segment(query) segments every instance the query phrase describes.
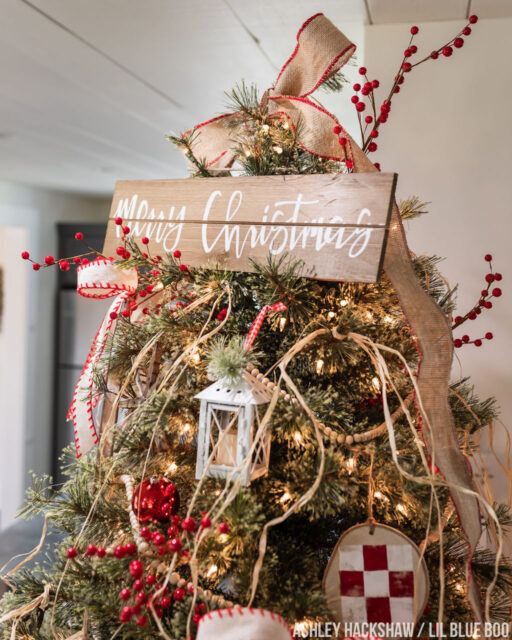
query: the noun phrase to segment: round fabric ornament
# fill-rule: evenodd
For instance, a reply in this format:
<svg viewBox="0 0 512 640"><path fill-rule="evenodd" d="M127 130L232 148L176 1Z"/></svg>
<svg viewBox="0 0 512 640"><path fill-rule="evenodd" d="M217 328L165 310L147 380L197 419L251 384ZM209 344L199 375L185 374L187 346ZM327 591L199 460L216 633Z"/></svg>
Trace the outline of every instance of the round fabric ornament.
<svg viewBox="0 0 512 640"><path fill-rule="evenodd" d="M335 547L324 574L323 589L328 605L336 620L345 623L415 623L424 611L428 599L429 583L427 567L417 546L404 534L388 526L369 522L352 527L342 534Z"/></svg>
<svg viewBox="0 0 512 640"><path fill-rule="evenodd" d="M175 485L166 478L156 478L152 477L144 480L137 486L133 493L132 508L140 523L155 520L162 522L169 520L171 516L176 514L180 505L180 499L178 491Z"/></svg>

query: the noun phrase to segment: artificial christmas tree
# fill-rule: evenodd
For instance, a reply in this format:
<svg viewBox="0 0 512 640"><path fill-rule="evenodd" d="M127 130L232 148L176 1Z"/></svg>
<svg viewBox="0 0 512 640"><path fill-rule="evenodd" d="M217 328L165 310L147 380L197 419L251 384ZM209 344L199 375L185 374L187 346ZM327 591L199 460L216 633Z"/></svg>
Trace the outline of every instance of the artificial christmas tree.
<svg viewBox="0 0 512 640"><path fill-rule="evenodd" d="M92 297L117 296L94 342L70 411L76 430L77 460L66 451L63 461L70 479L56 492L49 479L35 480L21 515L43 514L66 538L55 546L55 559L28 572L21 567L6 577L13 590L1 602L5 638L192 638L258 638L258 632L282 638L287 626L334 620L351 622L343 598L363 600L368 622L509 619L511 564L498 553L510 515L505 505L492 505L473 488L468 466L477 446L476 435L496 414L492 400L479 401L467 379L445 386L453 347L448 325L455 299L437 270L437 258L409 256L400 222L424 213L424 205L412 198L390 213L395 179L380 173L365 189L387 182L383 221L369 224L364 217L345 222L331 218L289 222L261 219L253 237L261 240L270 230L270 257L254 261L225 249L203 264L191 240L158 254L164 240L204 235L205 223L184 215L169 220L155 210L144 219L128 207L124 220L114 203L107 249L117 235L116 257L46 259L65 269L78 262L79 292ZM234 112L199 126L174 142L184 150L197 178L215 193L240 179L222 177L236 167L244 176L282 176L265 180L299 188L302 174L327 174L316 182L326 191L331 181L341 196L373 166L342 126L307 96L322 83L337 91L343 83L338 71L355 49L324 16L316 15L300 29L296 51L279 76L276 86L259 100L255 91L244 86L233 91ZM391 91L377 115L375 101L376 79L355 86L355 107L360 116L363 151L375 152L379 126L387 121L393 97L414 65L408 61L417 51L411 40ZM313 259L314 274L305 269L320 238L356 259L362 237L374 255L370 273L320 277L322 257ZM297 240L297 225L304 229L304 255L276 250L277 232ZM479 506L497 550L475 548L480 532ZM489 288L498 275L492 270L477 310L485 308L502 290ZM362 526L360 540L351 538L349 554L337 540L353 525ZM378 537L383 525L399 530L405 549L401 554L394 536ZM221 233L231 238L232 220L228 217ZM453 52L450 42L439 50L446 58ZM468 26L451 42L459 47ZM195 189L191 180L175 189ZM458 326L476 310L454 320ZM347 243L344 229L357 234ZM374 115L362 116L368 103Z"/></svg>

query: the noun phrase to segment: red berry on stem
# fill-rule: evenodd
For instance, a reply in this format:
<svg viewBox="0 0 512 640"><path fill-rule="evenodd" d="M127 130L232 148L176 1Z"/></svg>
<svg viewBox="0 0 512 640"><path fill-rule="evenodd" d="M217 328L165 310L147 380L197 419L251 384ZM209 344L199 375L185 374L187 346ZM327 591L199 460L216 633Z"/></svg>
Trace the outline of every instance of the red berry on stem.
<svg viewBox="0 0 512 640"><path fill-rule="evenodd" d="M81 263L83 265L90 263L88 262L90 261L86 258L82 258Z"/></svg>
<svg viewBox="0 0 512 640"><path fill-rule="evenodd" d="M23 251L21 254L21 258L25 260L28 260L30 256L28 251Z"/></svg>
<svg viewBox="0 0 512 640"><path fill-rule="evenodd" d="M121 559L125 557L125 551L124 546L120 545L117 545L114 549L113 554L115 558Z"/></svg>
<svg viewBox="0 0 512 640"><path fill-rule="evenodd" d="M430 55L430 58L434 60L435 60L439 57L439 53L436 51L432 51Z"/></svg>
<svg viewBox="0 0 512 640"><path fill-rule="evenodd" d="M488 283L492 283L494 280L494 275L492 273L488 273L487 275L486 273L485 279Z"/></svg>
<svg viewBox="0 0 512 640"><path fill-rule="evenodd" d="M176 258L180 258L182 254L180 250L176 250L173 252L173 256Z"/></svg>
<svg viewBox="0 0 512 640"><path fill-rule="evenodd" d="M413 55L414 54L418 52L417 51L418 49L416 45L412 45L409 49Z"/></svg>
<svg viewBox="0 0 512 640"><path fill-rule="evenodd" d="M482 289L484 290L481 290L481 293L482 297L486 297L488 295L488 291L486 289ZM482 302L483 304L483 301Z"/></svg>
<svg viewBox="0 0 512 640"><path fill-rule="evenodd" d="M410 30L410 32L412 35L416 35L419 31L419 28L416 26L412 26Z"/></svg>
<svg viewBox="0 0 512 640"><path fill-rule="evenodd" d="M471 28L468 26L466 26L462 31L463 35L468 36L471 34Z"/></svg>
<svg viewBox="0 0 512 640"><path fill-rule="evenodd" d="M368 116L365 116L365 122L368 124L372 123L373 119L374 118L370 115L366 115Z"/></svg>
<svg viewBox="0 0 512 640"><path fill-rule="evenodd" d="M476 318L476 312L472 311L468 314L468 318L471 320L475 320Z"/></svg>
<svg viewBox="0 0 512 640"><path fill-rule="evenodd" d="M373 152L377 150L377 144L375 142L371 142L368 146L368 148L369 152Z"/></svg>
<svg viewBox="0 0 512 640"><path fill-rule="evenodd" d="M82 240L83 238L83 233L79 232L78 231L75 235L75 239L78 240Z"/></svg>
<svg viewBox="0 0 512 640"><path fill-rule="evenodd" d="M170 607L171 603L171 601L169 597L165 596L161 599L161 605L163 609L166 609Z"/></svg>
<svg viewBox="0 0 512 640"><path fill-rule="evenodd" d="M488 301L485 301L483 306L487 309L491 309L493 305L492 302Z"/></svg>
<svg viewBox="0 0 512 640"><path fill-rule="evenodd" d="M204 528L209 528L211 525L211 519L207 516L206 515L202 517L201 522L201 527Z"/></svg>
<svg viewBox="0 0 512 640"><path fill-rule="evenodd" d="M404 57L410 57L412 54L411 50L409 48L404 51Z"/></svg>
<svg viewBox="0 0 512 640"><path fill-rule="evenodd" d="M477 347L483 346L482 345L482 341L481 339L477 339L474 341L474 345Z"/></svg>
<svg viewBox="0 0 512 640"><path fill-rule="evenodd" d="M122 229L122 230L125 235L129 235L131 231L131 230L129 226L124 226Z"/></svg>
<svg viewBox="0 0 512 640"><path fill-rule="evenodd" d="M110 319L114 320L117 319L118 315L117 312L113 311L108 315L110 315Z"/></svg>
<svg viewBox="0 0 512 640"><path fill-rule="evenodd" d="M347 143L347 138L343 137L340 137L338 140L340 145L343 146L345 146Z"/></svg>
<svg viewBox="0 0 512 640"><path fill-rule="evenodd" d="M182 264L180 265L179 266L180 271L185 272L189 271L188 270L188 269L187 265Z"/></svg>
<svg viewBox="0 0 512 640"><path fill-rule="evenodd" d="M353 169L354 165L353 160L349 158L345 160L345 164L348 169Z"/></svg>
<svg viewBox="0 0 512 640"><path fill-rule="evenodd" d="M147 619L145 615L138 617L136 622L139 627L145 627L147 623Z"/></svg>
<svg viewBox="0 0 512 640"><path fill-rule="evenodd" d="M145 602L147 597L144 591L139 591L136 595L136 601L141 604Z"/></svg>
<svg viewBox="0 0 512 640"><path fill-rule="evenodd" d="M70 269L70 265L68 261L66 260L60 260L59 262L59 266L60 270L64 272L69 270Z"/></svg>
<svg viewBox="0 0 512 640"><path fill-rule="evenodd" d="M174 600L181 602L183 601L186 595L186 592L183 588L179 587L174 591L173 596Z"/></svg>
<svg viewBox="0 0 512 640"><path fill-rule="evenodd" d="M495 273L494 275L494 279L497 281L501 281L502 279L502 274L500 273Z"/></svg>
<svg viewBox="0 0 512 640"><path fill-rule="evenodd" d="M367 71L366 67L360 67L359 69L359 73L360 75L364 75L368 72Z"/></svg>
<svg viewBox="0 0 512 640"><path fill-rule="evenodd" d="M131 312L130 311L129 309L124 309L122 312L123 317L127 318L129 317Z"/></svg>
<svg viewBox="0 0 512 640"><path fill-rule="evenodd" d="M153 536L153 541L156 546L160 546L164 544L165 544L165 536L159 532L156 532Z"/></svg>
<svg viewBox="0 0 512 640"><path fill-rule="evenodd" d="M343 128L339 125L335 125L337 126L334 126L333 131L335 135L339 135L341 133L342 129Z"/></svg>
<svg viewBox="0 0 512 640"><path fill-rule="evenodd" d="M492 340L493 338L493 334L492 332L488 332L485 334L485 338L488 340Z"/></svg>
<svg viewBox="0 0 512 640"><path fill-rule="evenodd" d="M151 586L151 585L155 584L156 580L156 576L153 574L148 574L145 580L147 585Z"/></svg>
<svg viewBox="0 0 512 640"><path fill-rule="evenodd" d="M486 254L484 257L485 261L489 262L493 261L491 260L493 259L491 254Z"/></svg>
<svg viewBox="0 0 512 640"><path fill-rule="evenodd" d="M377 129L373 129L370 134L371 137L373 138L377 138L379 135L379 131Z"/></svg>
<svg viewBox="0 0 512 640"><path fill-rule="evenodd" d="M499 288L497 287L492 290L492 295L496 297L500 297L502 294L502 290Z"/></svg>
<svg viewBox="0 0 512 640"><path fill-rule="evenodd" d="M374 90L380 86L380 82L376 79L371 82L371 85Z"/></svg>
<svg viewBox="0 0 512 640"><path fill-rule="evenodd" d="M45 264L49 266L53 265L55 261L53 257L54 256L49 255L47 256L46 256L44 260Z"/></svg>
<svg viewBox="0 0 512 640"><path fill-rule="evenodd" d="M468 20L470 24L475 24L478 20L478 16L476 15L471 15Z"/></svg>
<svg viewBox="0 0 512 640"><path fill-rule="evenodd" d="M183 530L189 532L189 533L194 532L196 528L196 524L194 518L190 517L186 517L183 521L181 525Z"/></svg>
<svg viewBox="0 0 512 640"><path fill-rule="evenodd" d="M71 559L76 557L77 556L77 552L76 548L72 547L70 548L68 548L66 552L67 557Z"/></svg>
<svg viewBox="0 0 512 640"><path fill-rule="evenodd" d="M135 580L133 584L133 590L137 592L143 590L144 586L144 583L142 579L139 578Z"/></svg>
<svg viewBox="0 0 512 640"><path fill-rule="evenodd" d="M36 271L40 270L41 266L39 263L35 262L32 265L33 270Z"/></svg>
<svg viewBox="0 0 512 640"><path fill-rule="evenodd" d="M356 105L356 110L359 112L361 112L365 110L366 106L363 102L358 102Z"/></svg>
<svg viewBox="0 0 512 640"><path fill-rule="evenodd" d="M127 555L135 555L136 551L137 553L137 548L135 544L132 542L128 543L127 543L124 548Z"/></svg>
<svg viewBox="0 0 512 640"><path fill-rule="evenodd" d="M456 48L460 48L464 45L464 41L463 38L459 37L457 37L453 42L453 46Z"/></svg>
<svg viewBox="0 0 512 640"><path fill-rule="evenodd" d="M141 240L142 244L146 245L149 244L149 238L147 237L143 237Z"/></svg>
<svg viewBox="0 0 512 640"><path fill-rule="evenodd" d="M131 607L127 606L122 608L122 610L119 617L120 621L123 623L129 622L133 614L132 613Z"/></svg>
<svg viewBox="0 0 512 640"><path fill-rule="evenodd" d="M73 258L73 262L76 264L79 264L81 260L80 257L77 256Z"/></svg>
<svg viewBox="0 0 512 640"><path fill-rule="evenodd" d="M92 556L96 555L97 549L97 548L95 545L91 544L87 546L86 552L88 556Z"/></svg>
<svg viewBox="0 0 512 640"><path fill-rule="evenodd" d="M97 555L100 559L101 558L105 557L106 553L106 549L102 547L99 547L97 550Z"/></svg>
<svg viewBox="0 0 512 640"><path fill-rule="evenodd" d="M462 340L458 339L455 339L453 342L454 346L457 348L463 347L462 346Z"/></svg>
<svg viewBox="0 0 512 640"><path fill-rule="evenodd" d="M359 83L355 83L353 86L353 90L356 92L360 91L361 89L361 85Z"/></svg>
<svg viewBox="0 0 512 640"><path fill-rule="evenodd" d="M374 165L379 171L381 170L381 166L379 162L375 162Z"/></svg>
<svg viewBox="0 0 512 640"><path fill-rule="evenodd" d="M116 217L115 220L115 224L118 225L122 225L122 221L123 222L121 217Z"/></svg>
<svg viewBox="0 0 512 640"><path fill-rule="evenodd" d="M229 529L227 523L223 522L219 524L219 531L221 534L225 534L228 533Z"/></svg>
<svg viewBox="0 0 512 640"><path fill-rule="evenodd" d="M119 598L124 601L125 601L129 600L131 596L131 592L130 589L126 588L125 588L123 589L122 589L119 595Z"/></svg>
<svg viewBox="0 0 512 640"><path fill-rule="evenodd" d="M408 72L410 71L412 67L411 63L407 62L404 62L402 65L402 70L403 68L404 72Z"/></svg>
<svg viewBox="0 0 512 640"><path fill-rule="evenodd" d="M179 538L171 538L167 543L167 547L170 552L175 552L173 553L179 552L182 548L182 544Z"/></svg>
<svg viewBox="0 0 512 640"><path fill-rule="evenodd" d="M442 50L442 52L445 57L449 57L452 55L453 51L452 47L450 46L445 46Z"/></svg>
<svg viewBox="0 0 512 640"><path fill-rule="evenodd" d="M353 97L352 95L351 101L353 104L357 104L359 101L359 96L355 95Z"/></svg>

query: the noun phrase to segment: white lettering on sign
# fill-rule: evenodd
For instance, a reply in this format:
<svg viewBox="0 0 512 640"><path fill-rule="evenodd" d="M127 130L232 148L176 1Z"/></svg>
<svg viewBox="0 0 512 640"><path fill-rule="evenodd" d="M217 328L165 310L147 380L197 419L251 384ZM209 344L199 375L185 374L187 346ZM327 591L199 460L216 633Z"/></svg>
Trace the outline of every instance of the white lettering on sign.
<svg viewBox="0 0 512 640"><path fill-rule="evenodd" d="M201 242L205 254L220 251L233 254L238 258L248 251L260 247L266 247L271 254L277 256L285 252L292 252L297 248L306 249L311 248L318 252L329 246L337 250L347 247L348 258L360 257L367 247L375 227L360 226L356 228L324 225L344 225L343 217L333 216L326 220L309 215L301 220L301 215L307 208L309 214L319 204L319 200L305 200L303 193L298 193L295 200L282 200L265 205L260 223L250 224L236 224L236 214L242 209L243 195L242 190L234 190L225 196L221 190L213 190L207 199L201 219L187 220L187 204L180 207L171 206L166 210L157 210L150 207L147 199L140 199L138 194L119 200L114 217L121 217L136 239L145 236L161 245L165 251L170 252L179 247L185 222L196 222L201 225ZM368 225L372 223L371 212L368 208L362 208L354 225ZM118 238L123 234L118 225L115 232Z"/></svg>

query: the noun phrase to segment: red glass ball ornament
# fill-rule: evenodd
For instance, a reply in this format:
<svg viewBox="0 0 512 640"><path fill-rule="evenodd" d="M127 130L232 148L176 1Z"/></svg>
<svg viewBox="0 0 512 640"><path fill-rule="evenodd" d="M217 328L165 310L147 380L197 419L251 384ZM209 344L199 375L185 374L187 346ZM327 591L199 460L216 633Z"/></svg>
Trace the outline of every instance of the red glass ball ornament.
<svg viewBox="0 0 512 640"><path fill-rule="evenodd" d="M133 560L130 564L129 568L131 576L136 579L138 579L142 576L143 572L143 565L141 561L139 560Z"/></svg>
<svg viewBox="0 0 512 640"><path fill-rule="evenodd" d="M169 551L174 553L179 552L182 548L182 544L179 538L171 538L167 543L167 547Z"/></svg>
<svg viewBox="0 0 512 640"><path fill-rule="evenodd" d="M163 609L166 609L170 607L171 603L171 601L169 597L165 596L161 599L161 605Z"/></svg>
<svg viewBox="0 0 512 640"><path fill-rule="evenodd" d="M117 545L114 549L113 554L117 559L121 559L125 557L126 554L124 546L120 545Z"/></svg>
<svg viewBox="0 0 512 640"><path fill-rule="evenodd" d="M133 584L133 590L136 592L143 590L144 586L144 583L142 579L139 578L135 580Z"/></svg>
<svg viewBox="0 0 512 640"><path fill-rule="evenodd" d="M137 515L139 522L147 522L153 520L165 522L178 511L180 504L179 494L175 485L169 480L165 478L147 478L140 483L134 491L132 505L133 511Z"/></svg>
<svg viewBox="0 0 512 640"><path fill-rule="evenodd" d="M122 612L121 610L119 618L122 623L124 623L129 622L132 616L132 612L131 607L127 606L122 608Z"/></svg>

